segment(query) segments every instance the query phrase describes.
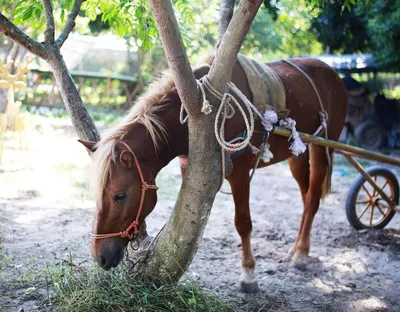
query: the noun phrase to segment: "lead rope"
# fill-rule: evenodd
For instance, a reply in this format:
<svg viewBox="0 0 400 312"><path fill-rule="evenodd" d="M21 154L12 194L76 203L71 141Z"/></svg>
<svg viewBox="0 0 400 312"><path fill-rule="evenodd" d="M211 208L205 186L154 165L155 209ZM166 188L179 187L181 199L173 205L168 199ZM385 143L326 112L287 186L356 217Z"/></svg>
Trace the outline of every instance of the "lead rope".
<svg viewBox="0 0 400 312"><path fill-rule="evenodd" d="M212 106L206 98L205 88L215 97L222 101L217 111L214 128L214 132L217 140L221 147L222 177L220 187L222 186L225 178L225 151L235 152L239 151L248 146L250 146L252 152L262 158L267 155L272 157L272 153L268 150L269 153L264 152L267 145L263 144L258 148L252 145L250 141L254 131L254 125L255 121L253 112L257 114L266 130L270 131L273 128L272 123L277 121L276 112L272 116L272 120L270 121L263 116L257 109L242 93L232 82L228 82L228 88L243 101L245 110L240 104L236 98L229 93L222 94L211 85L208 76L204 76L200 80L196 80L198 86L201 92L203 101L201 112L208 114L212 112ZM226 141L225 136L225 126L226 120L232 118L236 112L231 102L231 100L240 112L245 123L246 130L246 134L243 138L243 141L235 143L236 140ZM182 124L187 122L188 115L184 119L184 108L182 104L180 111L180 121ZM247 117L245 109L246 109L249 117Z"/></svg>

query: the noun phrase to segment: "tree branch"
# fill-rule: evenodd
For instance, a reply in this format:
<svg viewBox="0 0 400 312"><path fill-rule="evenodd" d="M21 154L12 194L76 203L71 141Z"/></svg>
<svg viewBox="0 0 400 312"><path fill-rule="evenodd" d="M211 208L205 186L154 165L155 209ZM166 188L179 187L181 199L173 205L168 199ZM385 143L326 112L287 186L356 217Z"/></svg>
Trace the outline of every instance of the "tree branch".
<svg viewBox="0 0 400 312"><path fill-rule="evenodd" d="M221 0L220 11L219 27L218 36L217 47L218 47L224 34L225 33L232 18L234 9L235 1L236 0Z"/></svg>
<svg viewBox="0 0 400 312"><path fill-rule="evenodd" d="M185 50L173 9L171 1L167 0L151 0L151 4L152 8L163 45L169 66L171 69L173 77L178 93L189 116L194 115L200 112L199 106L197 106L197 84Z"/></svg>
<svg viewBox="0 0 400 312"><path fill-rule="evenodd" d="M263 0L241 0L234 14L222 39L209 73L210 81L215 88L221 92L225 91L227 84L230 80L233 66L238 53L245 37L249 30L253 20L259 8L263 2Z"/></svg>
<svg viewBox="0 0 400 312"><path fill-rule="evenodd" d="M64 28L57 39L56 42L59 48L61 48L65 41L68 37L70 33L74 28L76 24L75 21L76 18L79 13L82 3L86 1L87 0L75 0L73 7L70 13L68 14L67 21Z"/></svg>
<svg viewBox="0 0 400 312"><path fill-rule="evenodd" d="M0 14L0 33L4 33L5 36L9 37L9 38L25 48L32 53L46 60L51 56L51 52L46 49L45 45L42 44L34 40L27 35L6 18L1 12Z"/></svg>
<svg viewBox="0 0 400 312"><path fill-rule="evenodd" d="M70 116L74 128L80 139L98 142L100 139L100 135L82 100L74 82L66 65L60 52L55 50L52 59L48 62L56 79L64 104Z"/></svg>
<svg viewBox="0 0 400 312"><path fill-rule="evenodd" d="M53 43L55 39L55 26L53 12L52 4L51 4L50 0L42 0L43 5L45 13L46 23L46 28L44 32L45 40L45 42L49 43Z"/></svg>

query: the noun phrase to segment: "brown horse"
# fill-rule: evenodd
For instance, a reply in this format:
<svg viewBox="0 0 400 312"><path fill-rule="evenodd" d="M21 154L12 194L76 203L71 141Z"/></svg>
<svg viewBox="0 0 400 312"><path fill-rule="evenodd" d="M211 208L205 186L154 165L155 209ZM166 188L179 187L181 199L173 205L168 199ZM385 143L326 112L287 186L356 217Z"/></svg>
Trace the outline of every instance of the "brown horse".
<svg viewBox="0 0 400 312"><path fill-rule="evenodd" d="M152 186L159 171L177 156L188 154L188 129L186 124L181 124L179 118L181 102L171 76L166 76L151 84L147 92L139 98L136 104L121 122L107 133L99 143L82 142L93 154L94 166L92 179L95 187L97 213L93 227L92 255L99 265L106 270L119 265L128 242L138 230L145 229L145 218L153 210L157 201L156 188ZM300 188L304 206L304 210L296 240L289 254L293 264L298 267L304 266L310 249L310 233L314 217L319 207L320 201L328 191L327 186L330 181L330 170L325 148L310 144L305 152L296 157L291 154L287 138L271 134L268 141L274 157L270 163L260 162L259 168L277 163L288 159L289 167ZM242 242L242 274L240 280L242 290L251 292L256 289L257 284L254 273L255 263L250 240L252 223L249 206L250 179L249 172L255 164L256 156L247 149L242 155L233 159L234 170L227 179L230 184L235 206L235 225ZM280 76L286 92L286 106L290 111L290 117L295 120L299 131L312 134L320 125L320 109L316 93L308 79L297 69L281 61L266 63ZM327 124L329 139L337 140L344 124L347 110L347 94L340 78L329 66L318 60L307 58L300 58L290 60L302 69L313 81L320 95L325 110L329 117ZM240 64L236 62L233 70L232 81L251 102L252 97L246 76ZM226 123L226 139L233 139L244 130L245 125L238 113ZM261 124L258 119L255 128L261 131L253 134L252 145L259 146L264 138ZM209 66L203 66L194 70L195 77L199 79L208 73Z"/></svg>

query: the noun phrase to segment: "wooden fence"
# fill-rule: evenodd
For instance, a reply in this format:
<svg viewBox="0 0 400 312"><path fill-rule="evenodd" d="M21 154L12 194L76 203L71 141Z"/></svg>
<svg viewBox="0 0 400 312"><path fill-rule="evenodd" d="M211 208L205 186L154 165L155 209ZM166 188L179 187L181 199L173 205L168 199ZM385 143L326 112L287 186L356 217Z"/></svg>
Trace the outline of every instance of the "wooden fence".
<svg viewBox="0 0 400 312"><path fill-rule="evenodd" d="M71 74L81 95L83 101L87 107L93 108L125 110L131 106L134 99L141 91L141 87L136 78L122 75L110 75L93 72L89 72L71 71ZM18 91L16 98L24 103L30 109L34 110L43 107L50 109L63 109L64 107L55 79L52 73L48 71L38 70L32 70L27 74L26 81L27 87Z"/></svg>

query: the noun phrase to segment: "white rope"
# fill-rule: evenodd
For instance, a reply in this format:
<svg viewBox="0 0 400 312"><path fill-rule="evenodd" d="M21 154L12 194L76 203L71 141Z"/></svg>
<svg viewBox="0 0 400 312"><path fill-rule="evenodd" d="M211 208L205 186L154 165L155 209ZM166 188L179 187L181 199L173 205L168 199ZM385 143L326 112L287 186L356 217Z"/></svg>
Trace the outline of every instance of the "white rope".
<svg viewBox="0 0 400 312"><path fill-rule="evenodd" d="M292 133L288 140L292 139L293 141L289 148L292 152L293 155L297 156L300 154L305 152L306 148L306 147L303 142L302 142L298 133L296 130L295 125L296 127L296 121L290 118L286 118L279 121L280 126L291 130Z"/></svg>
<svg viewBox="0 0 400 312"><path fill-rule="evenodd" d="M222 155L222 178L221 187L225 178L225 155L224 151L234 152L239 151L249 146L251 150L257 157L256 167L261 159L264 162L268 162L274 157L269 148L269 144L263 141L259 149L250 143L254 130L254 123L255 125L254 113L259 117L262 124L266 131L269 132L273 129L273 125L278 122L278 117L275 111L269 110L261 114L258 110L232 82L227 83L230 93L222 94L212 86L207 75L196 81L201 92L203 101L201 111L206 114L211 114L213 107L206 98L205 88L215 97L221 101L216 114L214 129L215 136L221 147ZM246 129L246 134L241 142L236 142L237 140L226 141L225 136L225 126L226 120L232 118L235 113L235 106L240 112L244 121ZM290 147L293 155L298 155L304 152L306 148L299 136L295 128L296 122L290 118L286 118L280 121L280 125L290 130L292 134L290 138L293 142ZM188 116L184 117L184 108L182 104L180 111L180 121L182 124L187 122ZM244 103L244 109L240 103L232 94L236 95Z"/></svg>
<svg viewBox="0 0 400 312"><path fill-rule="evenodd" d="M211 85L208 76L204 76L197 83L202 95L203 102L201 110L203 113L208 114L212 112L212 106L206 98L204 87L215 97L221 101L220 105L217 112L214 127L214 132L217 140L221 147L222 152L222 156L221 160L222 164L222 178L221 187L225 178L225 155L224 151L234 152L239 151L248 146L250 146L253 153L257 155L263 151L257 148L250 143L254 130L254 125L255 121L253 112L257 114L265 128L272 129L272 124L264 119L263 116L257 109L243 94L231 81L227 84L232 93L236 94L243 102L245 108L243 108L235 97L229 93L222 94ZM232 118L235 113L234 104L240 112L244 121L246 129L246 134L241 142L236 142L236 140L226 141L225 136L225 126L226 120ZM180 121L182 124L187 122L188 115L183 119L184 111L183 104L180 110ZM247 117L246 110L248 114Z"/></svg>
<svg viewBox="0 0 400 312"><path fill-rule="evenodd" d="M257 109L243 94L232 82L228 82L228 86L231 91L242 100L244 104L244 109L232 94L228 93L221 93L212 86L207 76L203 76L197 83L202 95L203 102L201 110L203 113L208 114L212 112L212 106L206 98L204 87L215 97L222 101L217 112L214 128L214 132L218 142L223 150L234 152L241 150L249 145L252 147L253 152L260 152L260 150L251 145L250 141L254 131L254 126L255 122L254 117L254 112L258 115L264 127L269 130L273 128L272 123L265 119L261 113ZM247 134L243 138L243 142L234 142L237 140L226 141L225 136L225 126L226 120L232 118L235 113L235 109L234 104L241 114L244 120ZM188 115L184 119L184 108L182 104L180 112L180 121L182 124L187 122Z"/></svg>

